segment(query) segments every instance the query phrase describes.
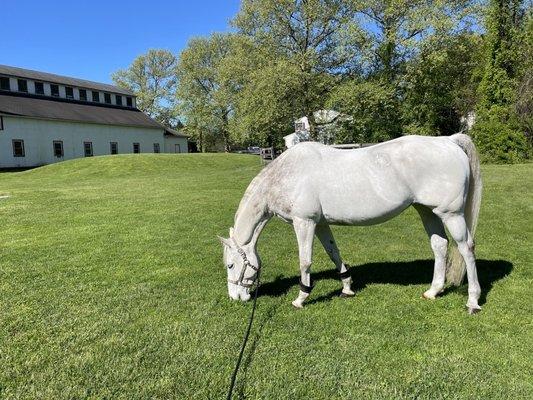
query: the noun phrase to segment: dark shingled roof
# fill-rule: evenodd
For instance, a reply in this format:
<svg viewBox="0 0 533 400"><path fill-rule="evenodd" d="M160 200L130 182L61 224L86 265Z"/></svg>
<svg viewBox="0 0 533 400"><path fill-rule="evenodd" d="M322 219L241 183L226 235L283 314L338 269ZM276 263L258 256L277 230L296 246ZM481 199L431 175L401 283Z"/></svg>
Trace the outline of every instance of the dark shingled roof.
<svg viewBox="0 0 533 400"><path fill-rule="evenodd" d="M179 132L175 130L170 128L166 128L165 131L165 135L172 136L180 137L184 138L188 138L188 136L181 132Z"/></svg>
<svg viewBox="0 0 533 400"><path fill-rule="evenodd" d="M31 70L3 65L0 65L0 74L40 81L49 82L66 85L67 86L72 86L97 90L102 91L122 94L130 96L134 96L134 93L126 89L117 87L117 86L106 84L80 79Z"/></svg>
<svg viewBox="0 0 533 400"><path fill-rule="evenodd" d="M114 125L149 127L164 129L164 127L137 109L126 108L107 106L101 106L85 103L68 101L60 99L53 100L46 98L38 98L30 96L23 96L12 94L0 94L0 114L38 118L45 119L70 121Z"/></svg>

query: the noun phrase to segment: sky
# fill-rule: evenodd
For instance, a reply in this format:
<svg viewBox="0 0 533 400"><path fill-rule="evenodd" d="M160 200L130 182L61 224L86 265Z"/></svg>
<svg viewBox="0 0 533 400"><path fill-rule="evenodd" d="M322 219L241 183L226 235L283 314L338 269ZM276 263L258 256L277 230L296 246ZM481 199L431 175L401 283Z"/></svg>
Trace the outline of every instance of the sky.
<svg viewBox="0 0 533 400"><path fill-rule="evenodd" d="M196 36L206 36L214 32L230 31L229 20L238 12L240 0L178 0L174 1L152 0L148 1L82 0L2 0L2 16L0 24L0 64L30 69L111 84L111 74L116 70L128 67L135 58L151 48L167 49L177 55L186 46L189 39Z"/></svg>

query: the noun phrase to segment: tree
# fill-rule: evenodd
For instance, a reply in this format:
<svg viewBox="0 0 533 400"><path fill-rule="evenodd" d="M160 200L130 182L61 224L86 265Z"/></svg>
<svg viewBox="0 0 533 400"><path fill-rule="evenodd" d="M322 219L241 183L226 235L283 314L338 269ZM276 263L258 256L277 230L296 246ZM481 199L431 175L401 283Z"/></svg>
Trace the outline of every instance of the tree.
<svg viewBox="0 0 533 400"><path fill-rule="evenodd" d="M222 62L231 49L232 36L224 34L214 34L207 38L196 38L191 40L186 48L180 55L177 70L178 81L177 94L181 115L185 118L188 131L198 141L198 145L201 151L205 151L215 146L218 140L222 141L225 151L231 151L231 141L229 127L234 108L233 103L233 93L234 89L231 85L231 81L225 78L221 72Z"/></svg>
<svg viewBox="0 0 533 400"><path fill-rule="evenodd" d="M477 119L473 132L476 143L485 160L496 162L515 162L527 158L529 150L527 140L521 127L516 107L518 87L519 57L522 45L520 32L524 29L524 20L520 0L490 0L486 22L486 50L484 74L478 90L480 99L477 109Z"/></svg>
<svg viewBox="0 0 533 400"><path fill-rule="evenodd" d="M416 55L427 40L433 40L443 38L466 28L472 15L470 7L474 0L439 0L435 1L417 0L350 0L357 17L355 27L351 29L360 42L360 47L364 52L362 59L365 63L363 67L367 74L378 75L384 78L385 82L393 83L403 71L404 64Z"/></svg>
<svg viewBox="0 0 533 400"><path fill-rule="evenodd" d="M528 142L529 149L531 149L533 137L533 7L530 6L527 11L524 27L521 36L521 42L522 44L520 53L518 73L519 77L518 84L518 89L516 107L517 114L520 125L524 131Z"/></svg>
<svg viewBox="0 0 533 400"><path fill-rule="evenodd" d="M328 101L328 107L350 116L342 124L336 138L336 143L371 143L384 141L401 135L401 124L397 110L397 100L394 88L385 83L369 80L350 80L335 89Z"/></svg>
<svg viewBox="0 0 533 400"><path fill-rule="evenodd" d="M175 107L176 69L177 60L175 56L170 52L166 50L151 49L147 53L136 58L128 68L115 72L112 76L113 81L119 86L133 91L137 97L137 106L139 109L166 126L175 127L179 124Z"/></svg>
<svg viewBox="0 0 533 400"><path fill-rule="evenodd" d="M239 34L245 37L257 49L253 54L270 54L270 58L260 58L257 68L248 75L249 80L243 90L240 105L256 104L261 106L263 126L267 131L263 135L273 135L268 129L280 121L280 112L286 118L293 120L302 116L307 116L311 126L311 137L316 138L313 113L324 106L326 98L336 82L338 76L345 76L352 70L354 57L343 40L344 25L354 17L348 2L341 0L244 0L241 9L233 22ZM262 101L254 87L263 89L265 97L275 101ZM282 85L275 85L280 78ZM240 127L247 125L244 120ZM281 110L290 110L287 114ZM248 129L252 130L252 126L248 125ZM239 114L245 117L244 113Z"/></svg>
<svg viewBox="0 0 533 400"><path fill-rule="evenodd" d="M347 140L350 136L355 141L380 141L393 138L405 133L448 134L458 129L461 111L473 102L471 76L473 65L471 53L475 53L470 46L475 40L468 42L464 37L471 37L462 33L468 30L473 13L470 1L461 0L428 2L420 0L351 0L350 5L355 18L350 22L348 31L350 47L355 65L348 80L332 92L327 105L353 117L345 125L341 140Z"/></svg>
<svg viewBox="0 0 533 400"><path fill-rule="evenodd" d="M293 107L291 93L299 92L299 71L290 64L283 62L279 62L275 64L263 67L257 70L247 84L243 86L242 90L237 97L237 107L236 116L232 125L232 131L234 138L242 143L247 143L256 145L282 147L283 143L282 137L291 132L295 118L298 112L298 107Z"/></svg>
<svg viewBox="0 0 533 400"><path fill-rule="evenodd" d="M410 134L437 135L450 135L461 130L461 117L467 116L469 112L473 111L477 100L476 89L479 82L476 78L476 70L481 62L482 52L481 36L477 34L466 33L458 35L448 36L436 42L431 41L422 46L419 54L406 63L403 79L403 100L401 105L403 122L405 131Z"/></svg>

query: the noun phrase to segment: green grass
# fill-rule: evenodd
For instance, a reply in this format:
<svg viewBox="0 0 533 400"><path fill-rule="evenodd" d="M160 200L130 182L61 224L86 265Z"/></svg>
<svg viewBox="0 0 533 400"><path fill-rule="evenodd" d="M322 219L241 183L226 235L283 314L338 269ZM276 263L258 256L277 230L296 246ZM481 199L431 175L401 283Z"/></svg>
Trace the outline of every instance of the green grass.
<svg viewBox="0 0 533 400"><path fill-rule="evenodd" d="M5 399L209 399L224 398L252 305L228 300L225 273L216 234L226 235L242 193L259 168L258 159L246 155L133 155L76 160L24 172L0 174L0 195L11 195L0 204L0 398ZM382 226L333 228L345 260L352 265L357 295L350 299L338 299L340 286L322 249L316 245L313 271L317 285L305 310L295 311L290 303L298 291L297 245L291 227L275 219L267 226L258 246L265 266L256 319L236 390L237 397L272 399L532 398L533 310L532 299L532 165L484 166L484 195L477 240L477 255L483 291L483 312L473 317L465 312L466 286L450 290L435 302L420 299L432 279L432 254L420 221L412 209Z"/></svg>

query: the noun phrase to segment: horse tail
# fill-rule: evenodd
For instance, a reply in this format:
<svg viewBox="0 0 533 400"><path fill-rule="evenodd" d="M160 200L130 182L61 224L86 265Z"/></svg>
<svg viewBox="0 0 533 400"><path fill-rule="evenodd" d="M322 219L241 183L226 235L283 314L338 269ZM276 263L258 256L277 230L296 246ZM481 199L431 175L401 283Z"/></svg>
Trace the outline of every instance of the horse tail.
<svg viewBox="0 0 533 400"><path fill-rule="evenodd" d="M479 157L473 141L468 135L459 133L450 136L450 139L460 147L465 152L468 157L470 170L469 185L467 197L464 212L466 223L473 241L478 220L482 194L482 183ZM456 286L461 284L465 274L466 267L463 259L457 247L456 243L452 243L447 263L447 281Z"/></svg>

